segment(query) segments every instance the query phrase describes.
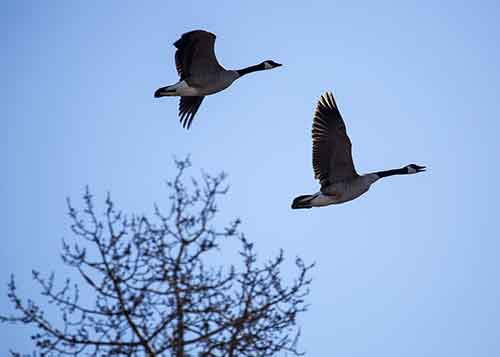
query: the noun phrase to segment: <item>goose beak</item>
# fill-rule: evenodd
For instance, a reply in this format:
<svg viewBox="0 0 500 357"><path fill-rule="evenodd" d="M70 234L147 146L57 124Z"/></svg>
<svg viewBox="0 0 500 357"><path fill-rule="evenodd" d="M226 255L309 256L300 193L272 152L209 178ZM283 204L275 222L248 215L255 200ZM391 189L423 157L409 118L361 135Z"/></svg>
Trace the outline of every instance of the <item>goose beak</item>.
<svg viewBox="0 0 500 357"><path fill-rule="evenodd" d="M415 168L417 172L418 174L418 172L422 172L426 171L426 167L425 166L421 166L415 165L416 166Z"/></svg>

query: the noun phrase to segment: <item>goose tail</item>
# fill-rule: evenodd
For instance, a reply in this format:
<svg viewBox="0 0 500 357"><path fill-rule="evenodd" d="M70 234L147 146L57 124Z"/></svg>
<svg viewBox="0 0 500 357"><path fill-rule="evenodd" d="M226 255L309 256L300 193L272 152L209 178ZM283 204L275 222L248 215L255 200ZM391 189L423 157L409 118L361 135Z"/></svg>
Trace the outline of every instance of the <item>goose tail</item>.
<svg viewBox="0 0 500 357"><path fill-rule="evenodd" d="M294 199L291 206L292 209L312 208L311 202L314 196L312 195L302 195L295 198Z"/></svg>
<svg viewBox="0 0 500 357"><path fill-rule="evenodd" d="M175 85L173 86L168 86L159 88L155 91L154 96L156 98L162 97L165 96L175 96L177 91L176 90Z"/></svg>

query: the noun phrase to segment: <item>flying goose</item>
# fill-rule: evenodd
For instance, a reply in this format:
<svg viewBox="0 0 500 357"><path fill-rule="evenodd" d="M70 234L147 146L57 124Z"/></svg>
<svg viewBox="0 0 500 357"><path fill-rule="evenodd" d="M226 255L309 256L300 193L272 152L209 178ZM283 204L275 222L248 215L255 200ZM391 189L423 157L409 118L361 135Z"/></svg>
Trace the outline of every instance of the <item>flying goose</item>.
<svg viewBox="0 0 500 357"><path fill-rule="evenodd" d="M218 62L214 51L214 47L216 36L212 33L202 30L195 30L184 34L173 44L177 49L175 56L175 62L177 71L180 77L180 81L173 85L160 88L155 91L154 97L171 96L180 96L179 116L183 126L189 128L194 116L199 108L205 96L216 93L225 89L231 85L235 80L249 73L257 71L266 70L281 66L282 65L271 60L267 60L259 64L251 66L238 70L226 70Z"/></svg>
<svg viewBox="0 0 500 357"><path fill-rule="evenodd" d="M319 192L311 195L302 195L294 198L291 208L295 209L317 207L343 203L354 199L367 192L372 184L381 178L394 175L416 174L425 170L425 166L411 164L401 168L365 174L360 176L355 169L352 157L351 142L346 132L346 127L333 96L331 92L326 92L319 99L314 115L312 129L312 139L313 143L312 154L312 160L315 179L319 179L321 187Z"/></svg>

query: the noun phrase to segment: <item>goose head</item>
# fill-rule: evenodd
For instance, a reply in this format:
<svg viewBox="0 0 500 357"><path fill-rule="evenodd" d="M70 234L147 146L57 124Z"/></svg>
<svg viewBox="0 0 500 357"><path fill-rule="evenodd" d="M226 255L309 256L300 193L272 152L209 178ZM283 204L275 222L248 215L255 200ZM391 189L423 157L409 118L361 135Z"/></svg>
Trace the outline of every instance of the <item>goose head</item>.
<svg viewBox="0 0 500 357"><path fill-rule="evenodd" d="M414 164L410 164L406 166L403 168L407 170L407 174L414 174L425 171L426 167L425 166L421 166Z"/></svg>
<svg viewBox="0 0 500 357"><path fill-rule="evenodd" d="M282 66L283 65L272 60L266 60L260 64L264 70L271 69Z"/></svg>

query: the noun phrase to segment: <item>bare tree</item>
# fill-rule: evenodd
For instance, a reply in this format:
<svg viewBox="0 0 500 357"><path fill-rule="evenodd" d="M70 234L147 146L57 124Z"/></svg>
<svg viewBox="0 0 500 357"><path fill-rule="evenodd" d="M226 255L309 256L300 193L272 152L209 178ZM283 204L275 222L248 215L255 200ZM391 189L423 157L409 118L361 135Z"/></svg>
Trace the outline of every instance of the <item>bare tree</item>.
<svg viewBox="0 0 500 357"><path fill-rule="evenodd" d="M64 263L77 271L81 279L80 286L68 279L60 287L56 287L54 274L44 278L38 271L33 271L33 278L50 304L55 305L60 314L58 319L47 317L41 305L30 299L23 301L17 292L14 276L8 285L8 296L17 311L14 315L0 317L0 321L33 325L36 331L32 336L39 354L50 356L108 355L125 356L273 356L279 352L301 355L296 346L298 335L297 314L307 309L303 299L308 292L310 281L306 276L312 265L306 265L297 257L298 276L286 285L280 272L284 257L282 253L259 266L252 244L238 230L240 220L236 220L220 231L213 227L217 211L216 198L227 193L224 174L214 176L203 174L201 180L186 180L185 173L190 166L189 160L176 161L178 172L172 181L167 183L170 194L169 209L165 212L156 206L153 220L143 216L127 216L116 209L109 195L105 202L103 215L96 214L93 199L88 189L84 196L84 207L80 212L68 202L71 229L75 236L75 242L70 244L63 239L62 258ZM240 240L241 265L213 268L206 260L217 260L221 241L230 238Z"/></svg>

